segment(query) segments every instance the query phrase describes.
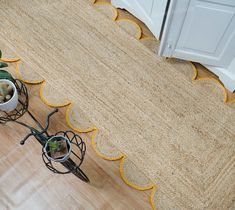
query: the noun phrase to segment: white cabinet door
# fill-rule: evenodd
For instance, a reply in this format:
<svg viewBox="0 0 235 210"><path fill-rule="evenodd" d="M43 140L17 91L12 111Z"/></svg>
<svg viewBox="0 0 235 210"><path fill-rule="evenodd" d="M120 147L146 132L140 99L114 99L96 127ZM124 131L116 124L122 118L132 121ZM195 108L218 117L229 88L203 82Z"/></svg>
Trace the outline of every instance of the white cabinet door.
<svg viewBox="0 0 235 210"><path fill-rule="evenodd" d="M176 1L171 1L167 18L161 42L159 54L168 57L174 57L198 62L205 64L221 67L228 67L235 56L235 0L174 0Z"/></svg>
<svg viewBox="0 0 235 210"><path fill-rule="evenodd" d="M147 15L149 16L151 13L154 0L148 0L140 1L142 0L138 1L136 2L138 2L140 6L146 14Z"/></svg>
<svg viewBox="0 0 235 210"><path fill-rule="evenodd" d="M112 4L116 7L125 9L131 13L136 17L146 24L148 27L156 37L157 38L161 37L160 36L162 24L164 18L166 6L167 4L167 0L112 0Z"/></svg>

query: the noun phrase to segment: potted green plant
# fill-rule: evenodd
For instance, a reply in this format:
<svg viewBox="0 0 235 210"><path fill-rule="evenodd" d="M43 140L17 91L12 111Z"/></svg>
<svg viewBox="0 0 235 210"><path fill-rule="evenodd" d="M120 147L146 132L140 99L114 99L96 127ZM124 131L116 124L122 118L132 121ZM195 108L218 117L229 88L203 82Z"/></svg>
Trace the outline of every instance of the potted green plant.
<svg viewBox="0 0 235 210"><path fill-rule="evenodd" d="M9 64L2 62L0 62L0 103L0 110L9 112L10 111L14 110L17 106L18 102L18 94L17 89L15 85L15 81L11 74L5 70L1 69L9 66L7 65ZM0 52L0 59L2 55L1 49Z"/></svg>
<svg viewBox="0 0 235 210"><path fill-rule="evenodd" d="M59 136L54 136L49 139L45 145L43 150L48 159L57 162L62 162L66 161L69 157L71 153L72 147L71 148L71 143L68 139L63 136L57 135Z"/></svg>

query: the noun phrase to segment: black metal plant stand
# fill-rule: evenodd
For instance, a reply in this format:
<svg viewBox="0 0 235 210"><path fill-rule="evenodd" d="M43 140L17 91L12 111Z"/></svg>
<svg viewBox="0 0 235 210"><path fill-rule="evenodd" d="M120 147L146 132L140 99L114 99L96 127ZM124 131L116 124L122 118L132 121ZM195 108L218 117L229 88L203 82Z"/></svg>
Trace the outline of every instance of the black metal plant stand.
<svg viewBox="0 0 235 210"><path fill-rule="evenodd" d="M32 136L37 139L40 144L44 147L47 141L51 138L55 136L62 136L69 140L72 146L71 154L69 158L63 162L56 162L49 160L45 153L42 149L42 158L45 165L49 170L55 173L61 174L65 174L72 173L85 182L89 182L88 178L85 174L80 168L81 165L84 159L86 150L86 146L84 142L80 136L76 134L72 131L61 131L51 136L48 132L50 121L50 117L58 111L58 109L53 110L52 112L48 114L45 127L41 125L41 124L29 110L29 99L27 89L25 85L19 80L15 80L15 85L17 89L19 97L18 101L19 101L18 105L16 109L10 112L0 111L0 124L5 124L9 122L14 122L23 126L29 129L30 133L25 136L20 142L21 145L24 145L28 138ZM19 121L19 118L23 116L27 112L31 118L35 121L39 128L39 130L26 124L26 123ZM61 167L61 163L63 166L65 167Z"/></svg>

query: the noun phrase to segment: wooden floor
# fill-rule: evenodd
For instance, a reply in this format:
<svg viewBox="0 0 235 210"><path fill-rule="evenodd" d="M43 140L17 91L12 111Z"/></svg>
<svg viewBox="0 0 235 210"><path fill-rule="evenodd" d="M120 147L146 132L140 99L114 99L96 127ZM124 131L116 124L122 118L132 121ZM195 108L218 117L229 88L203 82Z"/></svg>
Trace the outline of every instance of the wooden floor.
<svg viewBox="0 0 235 210"><path fill-rule="evenodd" d="M87 153L82 168L91 180L91 184L85 184L73 175L56 175L49 171L43 164L41 157L41 147L35 139L30 139L24 146L20 146L19 141L27 134L27 130L13 123L6 125L0 125L0 139L1 143L0 152L0 210L15 209L20 209L24 210L29 209L33 210L35 209L39 210L50 209L62 210L83 209L89 210L98 209L102 210L109 209L121 210L134 209L151 209L149 202L149 192L143 192L135 190L127 186L121 179L119 173L119 161L114 162L110 161L106 161L97 156L91 146L89 135L83 135L85 141L87 146ZM30 108L35 115L43 122L47 114L51 109L42 103L38 96L39 90L39 86L28 86L30 97ZM65 121L65 109L61 109L53 118L49 132L54 133L61 130L68 130ZM33 123L28 116L23 116L22 121L29 123Z"/></svg>

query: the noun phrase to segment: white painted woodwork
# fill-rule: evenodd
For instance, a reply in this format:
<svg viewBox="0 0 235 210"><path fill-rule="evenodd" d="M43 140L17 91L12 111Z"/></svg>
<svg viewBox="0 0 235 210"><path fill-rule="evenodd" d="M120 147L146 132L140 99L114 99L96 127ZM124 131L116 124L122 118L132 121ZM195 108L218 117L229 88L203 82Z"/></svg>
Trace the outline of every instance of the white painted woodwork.
<svg viewBox="0 0 235 210"><path fill-rule="evenodd" d="M159 51L159 55L167 57L173 57L198 62L205 66L220 77L225 86L231 91L235 91L235 17L235 0L171 0L169 6L166 22L164 26L164 30L161 32L164 17L167 3L167 0L112 0L113 5L119 8L124 8L145 23L156 37L157 39L162 32L161 43Z"/></svg>
<svg viewBox="0 0 235 210"><path fill-rule="evenodd" d="M233 61L235 57L235 0L177 0L171 2L161 42L159 53L161 56L172 57L198 62L204 65L219 76L229 90L234 91L235 89L235 74L231 68L234 66Z"/></svg>
<svg viewBox="0 0 235 210"><path fill-rule="evenodd" d="M207 65L203 65L206 67L216 74L217 75L218 75L220 79L226 87L228 89L232 92L234 92L235 88L235 56L228 68L224 68L213 66Z"/></svg>
<svg viewBox="0 0 235 210"><path fill-rule="evenodd" d="M167 3L167 0L116 0L112 0L112 3L115 7L125 9L131 13L136 17L145 23L151 31L154 34L156 38L159 38L160 36L162 24L164 17L166 7Z"/></svg>

